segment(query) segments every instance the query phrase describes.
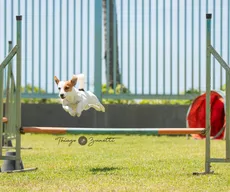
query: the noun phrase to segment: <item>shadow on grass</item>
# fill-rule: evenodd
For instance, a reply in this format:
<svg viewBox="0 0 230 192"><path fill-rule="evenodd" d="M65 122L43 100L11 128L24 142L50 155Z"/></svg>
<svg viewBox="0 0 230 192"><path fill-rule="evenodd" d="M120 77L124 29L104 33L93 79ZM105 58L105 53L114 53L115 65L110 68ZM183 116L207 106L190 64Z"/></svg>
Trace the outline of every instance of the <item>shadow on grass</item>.
<svg viewBox="0 0 230 192"><path fill-rule="evenodd" d="M111 172L116 170L120 170L122 168L114 167L99 167L101 168L97 167L99 168L91 168L90 171L91 172L94 174L102 173L106 173Z"/></svg>

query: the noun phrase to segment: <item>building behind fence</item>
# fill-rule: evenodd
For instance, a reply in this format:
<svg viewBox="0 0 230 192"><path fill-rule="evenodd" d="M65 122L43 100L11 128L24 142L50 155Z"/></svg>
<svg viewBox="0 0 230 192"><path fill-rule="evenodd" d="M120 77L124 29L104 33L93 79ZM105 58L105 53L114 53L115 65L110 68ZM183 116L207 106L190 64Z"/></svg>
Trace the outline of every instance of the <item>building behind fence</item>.
<svg viewBox="0 0 230 192"><path fill-rule="evenodd" d="M229 64L230 57L230 36L230 2L226 0L208 0L204 1L196 0L106 0L52 0L19 0L15 1L1 0L0 5L0 43L0 62L8 53L8 41L16 42L15 29L16 31L15 15L22 15L22 85L25 89L21 97L38 98L57 98L57 92L53 78L54 74L64 80L70 79L73 74L82 73L86 74L86 89L93 91L100 97L104 98L151 99L188 99L193 98L205 90L205 13L213 13L212 38L212 43L214 47ZM212 63L212 89L219 90L225 85L225 74L213 58ZM100 90L103 84L105 91ZM117 92L111 91L117 87Z"/></svg>

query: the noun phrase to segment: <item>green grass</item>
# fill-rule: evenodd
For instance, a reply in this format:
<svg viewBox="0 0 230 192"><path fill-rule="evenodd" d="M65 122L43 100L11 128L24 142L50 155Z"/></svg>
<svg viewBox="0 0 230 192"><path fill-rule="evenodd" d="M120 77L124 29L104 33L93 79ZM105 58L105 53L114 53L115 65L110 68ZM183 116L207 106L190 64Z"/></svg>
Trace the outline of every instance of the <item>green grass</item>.
<svg viewBox="0 0 230 192"><path fill-rule="evenodd" d="M159 137L153 136L116 136L115 142L105 143L96 143L92 146L80 146L77 141L70 146L66 143L58 143L55 135L33 135L27 134L22 136L22 143L23 147L32 147L32 150L22 150L23 163L25 168L38 167L37 171L18 173L1 173L0 178L1 182L0 187L0 191L133 191L184 191L230 191L230 164L212 164L212 169L216 172L211 175L193 176L193 172L200 172L204 171L204 151L205 149L204 140L195 140L191 139L187 140L186 137L171 137L163 136ZM224 157L225 141L212 141L212 157ZM64 135L65 138L78 140L79 135ZM103 135L93 136L94 139L103 139L108 136Z"/></svg>

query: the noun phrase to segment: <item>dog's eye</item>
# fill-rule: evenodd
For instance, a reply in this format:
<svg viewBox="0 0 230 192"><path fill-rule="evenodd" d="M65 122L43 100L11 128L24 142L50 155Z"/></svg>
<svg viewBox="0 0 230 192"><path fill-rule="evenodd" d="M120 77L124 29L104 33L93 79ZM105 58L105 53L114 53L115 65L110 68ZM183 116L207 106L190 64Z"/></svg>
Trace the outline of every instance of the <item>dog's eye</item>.
<svg viewBox="0 0 230 192"><path fill-rule="evenodd" d="M58 91L59 90L62 88L58 87Z"/></svg>
<svg viewBox="0 0 230 192"><path fill-rule="evenodd" d="M68 90L69 88L70 87L65 87L65 90Z"/></svg>

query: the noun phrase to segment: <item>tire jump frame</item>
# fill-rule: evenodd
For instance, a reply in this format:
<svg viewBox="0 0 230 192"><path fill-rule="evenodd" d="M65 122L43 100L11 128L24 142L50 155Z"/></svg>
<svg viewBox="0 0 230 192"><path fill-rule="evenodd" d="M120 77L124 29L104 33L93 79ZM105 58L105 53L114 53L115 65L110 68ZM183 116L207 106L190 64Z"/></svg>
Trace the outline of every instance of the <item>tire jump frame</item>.
<svg viewBox="0 0 230 192"><path fill-rule="evenodd" d="M210 155L210 98L211 58L211 54L215 57L226 71L226 98L230 98L230 68L211 45L211 14L206 14L206 85L206 128L77 128L55 127L21 127L21 94L20 90L21 84L21 23L22 17L17 15L17 44L1 64L0 67L0 120L3 120L0 124L0 160L11 161L13 160L15 164L15 170L7 170L4 172L18 172L35 170L37 168L24 169L21 160L21 134L28 133L51 134L127 134L131 135L135 134L142 135L140 134L149 135L177 135L198 134L202 134L206 135L205 150L205 171L202 173L194 173L197 174L205 174L214 173L210 169L211 162L230 162L230 126L229 118L226 118L226 158L224 159L211 158ZM9 64L15 54L17 54L17 76L16 87L11 87L10 91L7 87L7 91L15 95L15 106L14 110L10 110L10 106L6 101L6 109L7 113L5 112L6 117L3 117L3 69ZM2 143L2 138L11 140L10 136L14 135L16 140L16 146L11 148L15 150L15 156L9 155L2 155L4 147ZM230 103L228 99L226 101L226 117L229 117L230 113ZM5 100L9 100L8 96ZM11 112L16 111L16 114ZM6 118L11 116L11 119Z"/></svg>

